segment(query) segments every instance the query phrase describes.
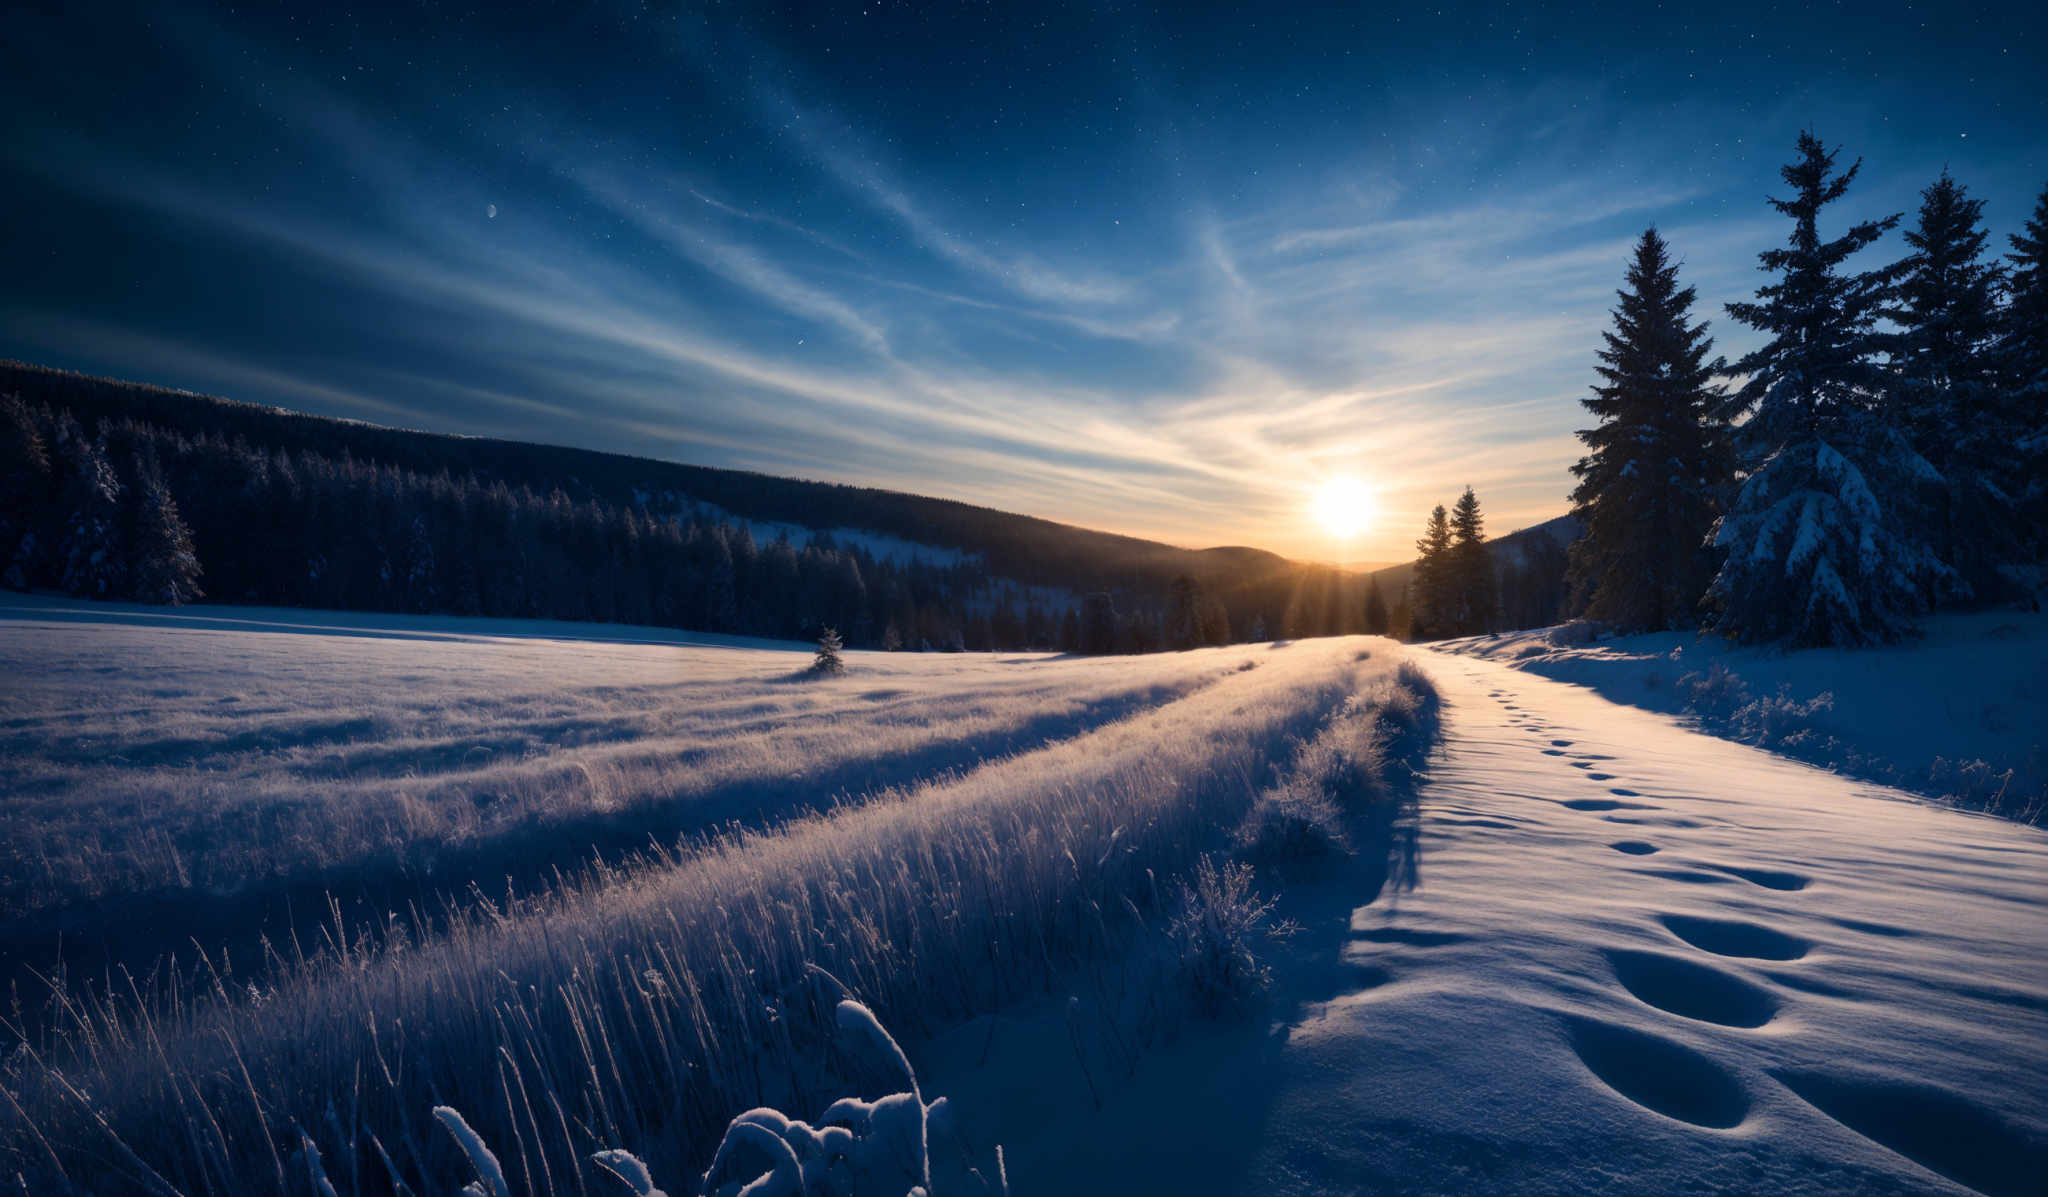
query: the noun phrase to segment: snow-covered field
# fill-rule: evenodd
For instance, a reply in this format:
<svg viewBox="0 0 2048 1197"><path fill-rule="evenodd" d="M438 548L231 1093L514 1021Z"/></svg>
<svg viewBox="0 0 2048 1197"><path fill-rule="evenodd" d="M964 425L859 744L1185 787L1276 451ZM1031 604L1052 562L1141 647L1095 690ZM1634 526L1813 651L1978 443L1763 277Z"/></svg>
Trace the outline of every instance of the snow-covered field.
<svg viewBox="0 0 2048 1197"><path fill-rule="evenodd" d="M1112 661L1023 656L852 653L849 677L822 683L800 676L811 662L807 646L616 626L217 607L168 609L0 595L0 839L0 925L133 896L223 902L272 882L363 878L367 871L462 882L468 874L496 882L513 866L575 865L597 846L614 853L727 820L775 818L916 782L1080 733L1184 697L1213 683L1255 650ZM95 933L83 914L62 924L75 935Z"/></svg>
<svg viewBox="0 0 2048 1197"><path fill-rule="evenodd" d="M1421 793L1412 890L1374 885L1378 872L1300 890L1290 910L1304 927L1279 965L1278 1008L1251 1027L1195 1037L1148 1060L1095 1110L1101 1067L1084 1076L1053 1012L969 1027L938 1046L926 1083L1001 1126L1017 1192L1403 1193L2041 1193L2048 1190L2048 834L2002 820L1955 811L1691 731L1669 717L1617 705L1590 691L1470 658L1440 655L1428 664L1447 700L1445 748Z"/></svg>
<svg viewBox="0 0 2048 1197"><path fill-rule="evenodd" d="M433 1107L447 1103L537 1177L584 1180L595 1147L632 1149L672 1179L702 1166L730 1116L771 1099L805 1113L841 1061L821 1044L840 982L900 1032L929 1033L1106 961L1120 968L1135 1006L1179 1006L1160 933L1189 877L1271 786L1333 758L1300 750L1342 732L1376 761L1384 713L1422 727L1397 647L1360 638L1119 659L851 653L844 677L804 677L808 648L670 638L651 631L208 608L172 612L20 599L0 619L0 661L21 684L7 693L8 842L55 900L20 917L9 973L43 922L70 922L74 972L52 984L23 982L29 1042L0 1052L0 1166L108 1172L106 1191L244 1192L270 1186L264 1141L304 1125L333 1170L393 1167L367 1136L405 1145L397 1172L433 1192L454 1176ZM265 896L233 888L236 866L341 889L347 900L306 899L223 952L234 918L164 919L203 868L230 914ZM429 892L359 884L382 843L438 866L427 882L454 890L442 915ZM494 868L570 862L512 884L486 873L465 890L444 862L477 842ZM635 857L575 869L595 834L619 822L647 837ZM93 903L64 902L65 854L103 880ZM675 849L650 832L739 818ZM553 1104L543 1135L519 1112L531 1100ZM146 862L173 849L173 867L152 875Z"/></svg>
<svg viewBox="0 0 2048 1197"><path fill-rule="evenodd" d="M1980 808L1996 803L2014 815L2040 800L2048 783L2048 613L1996 611L1929 618L1924 638L1894 646L1859 650L1817 649L1785 652L1686 633L1657 633L1583 642L1568 629L1543 629L1446 641L1435 647L1592 688L1610 700L1656 711L1701 716L1707 730L1766 743L1807 760ZM1729 672L1758 704L1745 717L1726 691L1694 694L1684 680L1707 676L1717 665ZM1782 687L1792 702L1775 703Z"/></svg>
<svg viewBox="0 0 2048 1197"><path fill-rule="evenodd" d="M174 611L8 598L0 609L0 812L20 925L61 917L184 954L134 991L81 978L62 991L31 1046L0 1052L0 1171L47 1177L45 1144L100 1191L249 1192L311 1170L286 1128L303 1126L329 1174L464 1180L449 1110L500 1154L511 1192L621 1191L587 1162L598 1149L631 1149L668 1193L689 1192L730 1116L754 1104L815 1120L834 1096L893 1092L832 1048L837 997L857 996L901 1040L925 1101L949 1097L928 1152L935 1181L1002 1156L1015 1194L1700 1191L2038 1194L2048 1189L2048 833L1828 772L1498 661L1352 638L1113 659L854 653L844 678L801 680L807 649L633 629L207 608ZM1248 939L1273 970L1271 998L1241 1021L1204 1022L1168 990L1191 958L1169 923L1226 926L1243 913L1174 897L1196 862L1264 801L1334 777L1319 744L1380 741L1374 713L1414 708L1398 663L1420 657L1446 702L1444 741L1413 801L1352 809L1339 858L1260 864L1255 882L1299 928L1285 942ZM394 863L509 862L550 843L573 858L617 822L644 838L735 817L747 830L508 894L488 885L441 923L385 922L359 901L293 949L193 959L210 932L133 916L199 878L233 904L236 869L335 880ZM1932 668L1868 675L1867 688L1949 684ZM1986 627L1987 671L2033 642ZM1559 658L1613 671L1611 643ZM1983 753L2005 741L1994 734L1947 750ZM100 877L89 904L65 885ZM142 1181L142 1158L176 1185Z"/></svg>

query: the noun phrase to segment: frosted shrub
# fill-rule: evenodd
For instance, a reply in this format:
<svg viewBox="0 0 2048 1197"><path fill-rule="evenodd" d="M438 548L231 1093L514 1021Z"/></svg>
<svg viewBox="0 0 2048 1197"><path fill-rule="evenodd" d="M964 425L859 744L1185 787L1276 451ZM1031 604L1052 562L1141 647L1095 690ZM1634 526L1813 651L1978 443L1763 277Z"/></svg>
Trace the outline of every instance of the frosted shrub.
<svg viewBox="0 0 2048 1197"><path fill-rule="evenodd" d="M846 1048L879 1058L908 1088L871 1101L850 1097L831 1103L813 1126L766 1107L749 1111L733 1119L701 1183L707 1197L857 1197L861 1195L936 1194L930 1150L934 1133L951 1135L950 1109L944 1097L926 1103L906 1055L865 1005L846 999L836 1007L837 1030ZM967 1173L982 1193L1008 1194L999 1147L993 1186L975 1169Z"/></svg>
<svg viewBox="0 0 2048 1197"><path fill-rule="evenodd" d="M878 1060L908 1088L871 1101L848 1096L830 1104L814 1124L795 1120L772 1108L755 1108L732 1119L697 1190L709 1197L891 1197L906 1193L937 1197L930 1151L933 1136L953 1137L951 1111L944 1097L926 1103L906 1055L865 1005L846 999L836 1005L836 1026L843 1046L856 1055ZM432 1113L456 1141L477 1177L460 1191L464 1197L513 1197L502 1164L456 1109L440 1105ZM642 1160L627 1151L612 1149L594 1153L590 1160L639 1197L666 1197ZM972 1167L965 1172L969 1192L1007 1197L1008 1185L999 1147L993 1184Z"/></svg>
<svg viewBox="0 0 2048 1197"><path fill-rule="evenodd" d="M1176 952L1178 967L1198 1007L1206 1014L1223 1014L1246 1007L1264 995L1271 986L1271 968L1260 960L1255 948L1292 935L1293 924L1273 919L1275 902L1253 889L1254 872L1251 865L1203 856L1196 867L1193 885L1182 881L1175 910L1166 934Z"/></svg>
<svg viewBox="0 0 2048 1197"><path fill-rule="evenodd" d="M1239 847L1247 857L1262 864L1336 856L1347 849L1347 839L1341 825L1341 811L1318 779L1296 777L1261 794L1235 836Z"/></svg>
<svg viewBox="0 0 2048 1197"><path fill-rule="evenodd" d="M1685 698L1686 706L1702 723L1712 727L1723 727L1731 723L1738 711L1750 702L1750 692L1746 683L1723 664L1716 661L1704 675L1695 671L1679 678L1677 689Z"/></svg>
<svg viewBox="0 0 2048 1197"><path fill-rule="evenodd" d="M1733 726L1738 738L1766 747L1801 753L1815 752L1831 747L1831 738L1820 725L1821 718L1834 709L1833 692L1824 692L1810 699L1799 700L1792 697L1789 684L1781 684L1777 695L1751 701L1734 713Z"/></svg>

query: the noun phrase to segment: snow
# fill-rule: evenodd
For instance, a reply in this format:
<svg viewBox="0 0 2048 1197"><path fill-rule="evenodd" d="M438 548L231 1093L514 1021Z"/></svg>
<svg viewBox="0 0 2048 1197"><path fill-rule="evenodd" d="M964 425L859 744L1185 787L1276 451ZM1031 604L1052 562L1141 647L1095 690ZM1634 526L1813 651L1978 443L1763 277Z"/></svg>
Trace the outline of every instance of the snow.
<svg viewBox="0 0 2048 1197"><path fill-rule="evenodd" d="M1376 861L1318 889L1291 887L1282 906L1302 927L1276 966L1276 1006L1253 1026L1194 1034L1149 1058L1097 1108L1050 1014L1015 1013L931 1043L920 1068L968 1114L999 1128L1017 1192L1560 1193L1630 1191L2041 1193L2048 1172L2048 835L2009 822L1956 812L1689 730L1675 720L1491 661L1437 653L1429 666L1447 700L1447 744L1420 793L1409 889L1375 885Z"/></svg>
<svg viewBox="0 0 2048 1197"><path fill-rule="evenodd" d="M1923 778L1938 757L1951 762L1986 761L1994 772L2015 769L2014 792L2033 792L2048 781L2040 754L2048 724L2048 614L2008 611L1937 615L1925 621L1925 636L1903 644L1856 649L1820 648L1783 652L1763 647L1740 647L1720 638L1675 632L1619 637L1588 644L1560 645L1551 628L1443 642L1443 649L1592 688L1614 701L1677 715L1687 710L1679 679L1720 664L1741 678L1756 697L1771 696L1783 685L1796 702L1832 693L1833 711L1817 719L1816 730L1876 765L1891 765L1908 778Z"/></svg>
<svg viewBox="0 0 2048 1197"><path fill-rule="evenodd" d="M765 546L785 536L795 548L802 549L824 535L840 548L861 548L876 560L907 564L917 561L937 567L950 567L980 560L980 554L970 554L958 548L928 544L870 530L838 526L818 528L787 522L740 517L717 505L689 500L667 492L661 498L666 507L677 509L684 518L694 515L736 527L746 527L757 544ZM656 496L636 490L636 501L646 508Z"/></svg>

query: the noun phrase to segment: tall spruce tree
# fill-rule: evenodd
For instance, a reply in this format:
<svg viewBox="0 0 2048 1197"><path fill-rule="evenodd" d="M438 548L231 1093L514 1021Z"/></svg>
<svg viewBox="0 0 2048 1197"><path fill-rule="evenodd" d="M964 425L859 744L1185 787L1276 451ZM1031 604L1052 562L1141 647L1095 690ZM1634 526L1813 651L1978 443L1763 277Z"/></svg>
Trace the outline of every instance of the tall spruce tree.
<svg viewBox="0 0 2048 1197"><path fill-rule="evenodd" d="M138 504L134 521L133 596L139 602L177 606L202 596L198 581L202 571L189 531L155 461L145 460L138 463Z"/></svg>
<svg viewBox="0 0 2048 1197"><path fill-rule="evenodd" d="M51 462L33 414L17 395L0 396L0 586L19 590L28 588L39 555L36 534L39 517L49 495Z"/></svg>
<svg viewBox="0 0 2048 1197"><path fill-rule="evenodd" d="M1711 626L1738 639L1806 644L1862 644L1895 639L1909 632L1938 581L1954 574L1937 559L1924 538L1921 494L1939 478L1890 421L1885 399L1892 377L1876 359L1885 342L1875 326L1889 306L1899 267L1849 274L1840 268L1897 223L1899 215L1857 224L1836 239L1820 239L1819 212L1847 192L1861 165L1834 173L1835 154L1808 131L1799 136L1796 160L1780 171L1793 196L1768 202L1794 222L1787 246L1760 253L1760 266L1776 280L1759 288L1757 301L1728 304L1729 315L1770 337L1725 372L1747 380L1725 402L1722 415L1733 422L1744 476L1713 537L1726 556L1708 592L1715 607Z"/></svg>
<svg viewBox="0 0 2048 1197"><path fill-rule="evenodd" d="M66 510L61 556L63 586L72 596L99 599L118 599L126 594L126 556L122 542L119 498L123 488L102 441L89 440L75 420L67 418L60 425L60 447L65 463L64 506Z"/></svg>
<svg viewBox="0 0 2048 1197"><path fill-rule="evenodd" d="M1898 420L1917 451L1942 477L1932 493L1928 536L1937 555L1960 575L1955 593L1994 597L2008 587L2000 571L2018 555L2012 494L2023 482L2014 446L2017 432L1998 393L1996 374L1997 298L2002 273L1997 264L1982 261L1988 237L1981 224L1982 205L1945 171L1923 194L1917 224L1903 233L1913 252L1898 265L1903 271L1892 319L1900 329L1891 342L1891 356L1898 375L1893 401Z"/></svg>
<svg viewBox="0 0 2048 1197"><path fill-rule="evenodd" d="M1452 536L1448 572L1451 594L1451 618L1457 634L1476 634L1490 630L1498 611L1498 585L1484 531L1484 519L1475 493L1469 485L1457 500L1450 517Z"/></svg>
<svg viewBox="0 0 2048 1197"><path fill-rule="evenodd" d="M2044 189L2022 233L2010 235L2012 250L2007 256L2009 284L1997 354L2000 403L2005 423L2016 430L2013 447L2024 480L2015 494L2026 551L2037 565L2048 552L2048 187Z"/></svg>
<svg viewBox="0 0 2048 1197"><path fill-rule="evenodd" d="M1440 503L1431 513L1424 535L1415 543L1418 555L1411 578L1409 604L1410 616L1409 636L1414 639L1428 639L1450 634L1452 618L1451 531L1447 510Z"/></svg>
<svg viewBox="0 0 2048 1197"><path fill-rule="evenodd" d="M1667 244L1653 227L1640 237L1596 369L1601 380L1582 404L1600 420L1598 426L1577 433L1590 450L1571 470L1581 481L1570 497L1583 533L1569 548L1569 601L1574 611L1628 630L1652 631L1693 625L1713 571L1712 553L1706 544L1733 468L1726 426L1717 413L1722 391L1714 384L1706 322L1693 321L1694 288L1680 287Z"/></svg>

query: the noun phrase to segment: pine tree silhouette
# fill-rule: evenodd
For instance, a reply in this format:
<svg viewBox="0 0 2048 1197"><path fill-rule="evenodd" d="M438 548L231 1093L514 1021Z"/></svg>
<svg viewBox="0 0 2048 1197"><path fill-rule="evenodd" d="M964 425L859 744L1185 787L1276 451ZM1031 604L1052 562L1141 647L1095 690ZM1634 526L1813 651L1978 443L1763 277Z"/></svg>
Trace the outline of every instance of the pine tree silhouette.
<svg viewBox="0 0 2048 1197"><path fill-rule="evenodd" d="M1676 267L1660 234L1652 227L1640 237L1598 358L1600 382L1583 402L1600 424L1577 434L1590 451L1571 468L1580 481L1570 498L1583 535L1569 549L1568 600L1574 612L1630 630L1652 631L1692 625L1712 574L1712 555L1705 545L1734 466L1725 426L1715 412L1721 395L1706 357L1712 346L1705 323L1692 321L1693 288L1679 288Z"/></svg>

